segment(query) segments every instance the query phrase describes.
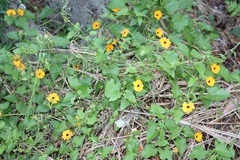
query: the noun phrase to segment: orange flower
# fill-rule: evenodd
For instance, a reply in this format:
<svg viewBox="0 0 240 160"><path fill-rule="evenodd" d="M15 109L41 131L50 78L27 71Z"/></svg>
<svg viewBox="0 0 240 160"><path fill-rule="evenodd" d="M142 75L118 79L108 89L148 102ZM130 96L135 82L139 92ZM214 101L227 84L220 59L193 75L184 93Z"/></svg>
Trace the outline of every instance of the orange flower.
<svg viewBox="0 0 240 160"><path fill-rule="evenodd" d="M24 14L24 10L20 8L17 10L18 14L18 15L23 16Z"/></svg>
<svg viewBox="0 0 240 160"><path fill-rule="evenodd" d="M126 28L121 32L122 36L123 37L127 37L128 33L129 35L129 30Z"/></svg>
<svg viewBox="0 0 240 160"><path fill-rule="evenodd" d="M115 13L116 13L120 11L122 9L118 8L115 8L111 10Z"/></svg>
<svg viewBox="0 0 240 160"><path fill-rule="evenodd" d="M95 30L100 28L100 22L96 21L95 21L92 26L93 29Z"/></svg>
<svg viewBox="0 0 240 160"><path fill-rule="evenodd" d="M115 47L111 44L107 44L106 48L106 52L109 52L113 50L114 48Z"/></svg>

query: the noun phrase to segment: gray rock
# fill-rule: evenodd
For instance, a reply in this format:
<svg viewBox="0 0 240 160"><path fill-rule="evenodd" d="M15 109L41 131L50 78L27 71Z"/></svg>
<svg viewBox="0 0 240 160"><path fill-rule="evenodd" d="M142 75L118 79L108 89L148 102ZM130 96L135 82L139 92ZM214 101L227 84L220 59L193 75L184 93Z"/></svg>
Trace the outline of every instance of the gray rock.
<svg viewBox="0 0 240 160"><path fill-rule="evenodd" d="M82 27L82 30L85 30L87 26L87 25L92 24L93 21L99 18L99 14L100 16L104 11L105 10L107 5L110 0L49 0L50 7L59 11L61 11L63 8L67 18L68 15L70 17L70 21L74 23L79 22Z"/></svg>

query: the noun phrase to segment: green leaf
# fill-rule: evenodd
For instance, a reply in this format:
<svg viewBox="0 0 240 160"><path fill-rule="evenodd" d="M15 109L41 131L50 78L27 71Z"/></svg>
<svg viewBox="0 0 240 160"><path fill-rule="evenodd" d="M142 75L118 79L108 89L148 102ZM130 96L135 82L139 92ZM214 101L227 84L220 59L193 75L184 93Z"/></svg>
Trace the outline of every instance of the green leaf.
<svg viewBox="0 0 240 160"><path fill-rule="evenodd" d="M187 15L183 15L185 16L180 15L180 13L175 13L173 16L172 21L173 27L175 30L175 31L179 33L180 32L187 26L188 26L189 22L189 16Z"/></svg>
<svg viewBox="0 0 240 160"><path fill-rule="evenodd" d="M109 100L110 101L115 101L120 98L122 94L118 91L120 90L115 90L112 94Z"/></svg>
<svg viewBox="0 0 240 160"><path fill-rule="evenodd" d="M172 151L169 146L166 146L163 151L161 148L159 151L160 158L163 159L172 160L172 153L173 155Z"/></svg>
<svg viewBox="0 0 240 160"><path fill-rule="evenodd" d="M129 66L126 70L124 74L131 73L137 73L138 72L137 68L133 66Z"/></svg>
<svg viewBox="0 0 240 160"><path fill-rule="evenodd" d="M16 103L17 102L17 98L16 95L12 94L10 95L8 95L3 98L9 101L9 102Z"/></svg>
<svg viewBox="0 0 240 160"><path fill-rule="evenodd" d="M195 134L194 130L190 127L188 126L184 126L183 131L186 136L190 138L194 138L194 134Z"/></svg>
<svg viewBox="0 0 240 160"><path fill-rule="evenodd" d="M56 36L52 38L52 40L55 45L56 46L60 46L64 47L68 45L69 43L70 45L70 41L68 39L58 36Z"/></svg>
<svg viewBox="0 0 240 160"><path fill-rule="evenodd" d="M107 98L110 98L114 93L115 91L115 95L118 90L118 93L121 87L121 83L115 83L113 79L109 79L111 80L109 82L108 80L105 86L105 91L104 89L105 92L104 93Z"/></svg>
<svg viewBox="0 0 240 160"><path fill-rule="evenodd" d="M84 140L86 136L84 135L78 135L80 136L75 136L72 141L75 146L77 147L81 147L83 144Z"/></svg>
<svg viewBox="0 0 240 160"><path fill-rule="evenodd" d="M125 7L122 7L120 11L116 13L114 13L118 16L130 15L129 14L128 10L129 11L128 7L124 6Z"/></svg>
<svg viewBox="0 0 240 160"><path fill-rule="evenodd" d="M171 111L173 115L174 119L177 125L179 123L182 118L184 114L181 108L177 107L176 107L171 110Z"/></svg>
<svg viewBox="0 0 240 160"><path fill-rule="evenodd" d="M164 120L164 123L166 127L169 131L172 130L176 129L178 126L175 122L175 121L169 119L165 119L167 120Z"/></svg>
<svg viewBox="0 0 240 160"><path fill-rule="evenodd" d="M209 109L209 108L211 104L212 100L204 98L201 98L201 100L203 103L206 110Z"/></svg>
<svg viewBox="0 0 240 160"><path fill-rule="evenodd" d="M0 109L1 111L7 109L9 107L10 103L9 102L5 102L0 104Z"/></svg>
<svg viewBox="0 0 240 160"><path fill-rule="evenodd" d="M6 123L6 122L0 120L0 130L3 128Z"/></svg>
<svg viewBox="0 0 240 160"><path fill-rule="evenodd" d="M5 15L4 17L4 21L9 25L10 25L14 22L15 18L16 17L10 16Z"/></svg>
<svg viewBox="0 0 240 160"><path fill-rule="evenodd" d="M108 4L108 8L113 9L117 8L121 8L125 6L125 2L126 4L127 0L113 0Z"/></svg>
<svg viewBox="0 0 240 160"><path fill-rule="evenodd" d="M189 49L186 45L182 43L178 43L177 46L178 44L178 48L181 53L187 57L189 57Z"/></svg>
<svg viewBox="0 0 240 160"><path fill-rule="evenodd" d="M100 154L103 159L108 157L108 153L109 154L112 152L113 146L106 146L108 147L104 147L100 149L98 153Z"/></svg>
<svg viewBox="0 0 240 160"><path fill-rule="evenodd" d="M128 107L130 103L129 101L124 98L121 99L120 111L122 111Z"/></svg>
<svg viewBox="0 0 240 160"><path fill-rule="evenodd" d="M196 146L196 148L195 146L189 156L189 158L204 159L207 157L208 153L208 151L204 150L203 146Z"/></svg>
<svg viewBox="0 0 240 160"><path fill-rule="evenodd" d="M46 112L50 111L50 107L42 104L39 104L36 110L36 112L40 113L38 112L43 113L48 113Z"/></svg>
<svg viewBox="0 0 240 160"><path fill-rule="evenodd" d="M219 75L224 78L224 79L226 82L230 82L230 75L229 71L225 66L221 65L220 66L220 70L218 74Z"/></svg>
<svg viewBox="0 0 240 160"><path fill-rule="evenodd" d="M133 44L135 42L144 43L148 42L148 39L145 37L139 32L133 32L132 35Z"/></svg>
<svg viewBox="0 0 240 160"><path fill-rule="evenodd" d="M17 17L19 18L15 20L15 25L24 29L24 30L28 30L28 20L24 17Z"/></svg>
<svg viewBox="0 0 240 160"><path fill-rule="evenodd" d="M201 30L209 31L213 31L214 29L214 28L205 22L198 22L198 25Z"/></svg>
<svg viewBox="0 0 240 160"><path fill-rule="evenodd" d="M176 142L174 142L179 151L180 155L184 155L183 154L186 148L186 138L179 138L174 141Z"/></svg>
<svg viewBox="0 0 240 160"><path fill-rule="evenodd" d="M50 73L52 80L56 80L56 79L60 74L60 73L62 66L61 64L53 63L50 68Z"/></svg>
<svg viewBox="0 0 240 160"><path fill-rule="evenodd" d="M228 98L229 96L230 98L230 93L228 92L224 89L218 87L218 86L214 86L212 87L208 87L207 90L208 94L204 97L207 99L214 100L223 100Z"/></svg>
<svg viewBox="0 0 240 160"><path fill-rule="evenodd" d="M102 52L97 52L95 59L96 63L98 63L103 62L107 60L107 56Z"/></svg>
<svg viewBox="0 0 240 160"><path fill-rule="evenodd" d="M170 1L166 1L164 5L165 9L167 10L168 14L172 15L175 11L179 9L179 5L180 5L178 1L174 0L168 0Z"/></svg>
<svg viewBox="0 0 240 160"><path fill-rule="evenodd" d="M214 150L221 156L229 158L233 158L234 157L234 153L233 153L227 148L225 143L222 141L219 140L214 142L215 149Z"/></svg>
<svg viewBox="0 0 240 160"><path fill-rule="evenodd" d="M42 9L42 10L40 14L39 19L42 19L51 14L55 11L52 9L47 5Z"/></svg>
<svg viewBox="0 0 240 160"><path fill-rule="evenodd" d="M139 142L136 138L137 137L131 136L128 140L124 140L125 142L126 148L127 152L126 150L126 155L124 156L124 160L135 160L135 158L136 158L138 154Z"/></svg>
<svg viewBox="0 0 240 160"><path fill-rule="evenodd" d="M240 37L240 27L237 27L233 29L230 33L238 37L239 39Z"/></svg>
<svg viewBox="0 0 240 160"><path fill-rule="evenodd" d="M48 157L48 155L43 155L39 157L38 156L38 160L46 160Z"/></svg>
<svg viewBox="0 0 240 160"><path fill-rule="evenodd" d="M68 79L69 85L74 89L78 90L81 84L78 78L71 76L69 76Z"/></svg>
<svg viewBox="0 0 240 160"><path fill-rule="evenodd" d="M91 98L91 95L90 94L92 93L93 89L91 89L89 85L80 85L77 92L78 94L79 95L83 98Z"/></svg>
<svg viewBox="0 0 240 160"><path fill-rule="evenodd" d="M163 119L165 118L164 112L165 114L166 111L167 110L158 105L154 104L153 103L150 107L150 111L148 111L152 114L156 115L158 118Z"/></svg>
<svg viewBox="0 0 240 160"><path fill-rule="evenodd" d="M107 24L107 28L117 37L120 37L122 31L125 27L121 25L115 24L109 24L108 26Z"/></svg>
<svg viewBox="0 0 240 160"><path fill-rule="evenodd" d="M205 65L202 63L198 63L200 64L196 64L195 67L199 73L201 77L204 77L204 72L205 74L206 69Z"/></svg>
<svg viewBox="0 0 240 160"><path fill-rule="evenodd" d="M191 8L193 4L193 0L180 0L179 3L181 8L186 9L191 9Z"/></svg>
<svg viewBox="0 0 240 160"><path fill-rule="evenodd" d="M173 93L173 97L176 98L177 98L182 95L182 91L180 87L177 83L177 79L173 79L175 80L172 82L172 87L171 92Z"/></svg>
<svg viewBox="0 0 240 160"><path fill-rule="evenodd" d="M188 84L187 88L188 87L192 87L199 79L193 76L189 79Z"/></svg>
<svg viewBox="0 0 240 160"><path fill-rule="evenodd" d="M118 76L119 74L119 67L118 66L114 64L109 64L111 65L105 65L101 67L101 69L104 75L105 75L109 76L114 75Z"/></svg>
<svg viewBox="0 0 240 160"><path fill-rule="evenodd" d="M156 142L155 144L160 147L163 147L168 145L170 143L166 140L165 133L164 132L160 132L159 138Z"/></svg>
<svg viewBox="0 0 240 160"><path fill-rule="evenodd" d="M202 56L197 50L193 49L192 49L190 53L191 56L195 58L202 58Z"/></svg>
<svg viewBox="0 0 240 160"><path fill-rule="evenodd" d="M158 128L158 126L155 122L151 121L149 121L147 127L148 128L147 131L147 136L146 140L148 144L150 142L158 136L160 132L157 128Z"/></svg>
<svg viewBox="0 0 240 160"><path fill-rule="evenodd" d="M8 34L6 34L8 38L15 40L19 39L18 34L18 32L12 31L8 32L6 33Z"/></svg>
<svg viewBox="0 0 240 160"><path fill-rule="evenodd" d="M89 125L92 125L98 121L98 112L95 112L91 114L87 121L88 126Z"/></svg>
<svg viewBox="0 0 240 160"><path fill-rule="evenodd" d="M52 145L54 144L50 144L45 151L46 154L50 154L57 151L59 150Z"/></svg>
<svg viewBox="0 0 240 160"><path fill-rule="evenodd" d="M134 92L132 92L128 90L126 90L124 94L123 93L124 98L130 101L131 102L136 103L136 99L133 93Z"/></svg>
<svg viewBox="0 0 240 160"><path fill-rule="evenodd" d="M144 149L143 149L141 157L144 158L149 158L153 156L157 155L158 149L153 145L155 144L149 144L145 145Z"/></svg>
<svg viewBox="0 0 240 160"><path fill-rule="evenodd" d="M211 51L212 49L211 45L208 39L204 37L201 35L196 42L196 43L198 46L199 47L204 50L207 51Z"/></svg>
<svg viewBox="0 0 240 160"><path fill-rule="evenodd" d="M235 70L230 74L231 80L232 81L240 82L240 70L238 69Z"/></svg>
<svg viewBox="0 0 240 160"><path fill-rule="evenodd" d="M61 104L62 105L67 106L71 106L71 103L72 105L77 96L75 93L71 92L67 92L65 95L65 96L62 101Z"/></svg>

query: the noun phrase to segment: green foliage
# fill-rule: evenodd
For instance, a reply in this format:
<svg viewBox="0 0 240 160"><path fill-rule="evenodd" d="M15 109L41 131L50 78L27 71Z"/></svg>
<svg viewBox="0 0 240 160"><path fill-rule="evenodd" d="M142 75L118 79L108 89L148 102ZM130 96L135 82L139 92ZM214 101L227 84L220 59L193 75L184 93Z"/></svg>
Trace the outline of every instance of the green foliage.
<svg viewBox="0 0 240 160"><path fill-rule="evenodd" d="M190 17L189 13L192 9L195 2L191 0L148 1L144 0L111 0L107 6L107 10L102 16L106 21L98 19L100 23L100 29L91 29L91 23L84 32L80 23L66 22L54 29L54 21L48 19L49 15L56 14L53 9L47 6L40 10L35 9L34 13L24 9L24 15L9 16L5 13L1 18L7 29L5 34L6 43L1 44L0 55L0 143L0 153L4 159L46 159L51 156L56 159L79 159L79 148L88 146L92 147L85 156L89 159L109 159L118 144L125 145L123 158L127 160L153 157L158 156L162 159L173 159L172 146L176 146L179 152L178 156L183 159L189 140L194 138L195 129L187 126L180 126L181 119L188 116L181 107L184 102L203 102L207 111L213 101L223 101L232 95L222 87L218 80L222 79L227 83L238 84L240 80L240 73L239 68L230 73L223 63L227 58L223 55L216 57L211 53L212 48L211 42L220 36L213 26L200 19L196 20ZM212 150L207 150L202 146L195 145L188 158L205 159L212 156L219 158L234 158L235 154L232 143L228 145L217 139ZM144 115L146 120L143 127L137 127L137 132L128 132L131 127L128 123L133 121L137 124L139 115ZM116 119L126 115L127 129L114 127ZM114 128L114 137L117 136L117 140L108 146L98 145L113 138L112 129L106 137L100 137L109 131L105 129ZM234 17L239 10L239 5L235 2L228 2L228 10ZM211 66L214 62L220 64L220 73L214 74L211 70ZM217 81L212 88L206 84L207 76L211 76ZM165 37L169 37L170 47L166 47L160 42ZM143 83L143 91L135 90L140 86L133 83L140 79ZM161 10L163 16L158 20L154 17L155 10ZM69 129L73 135L65 141L63 133ZM157 28L161 28L164 33L160 37L154 33ZM125 28L129 30L129 34L125 38L121 33ZM237 36L239 31L236 27L231 33ZM38 69L42 69L44 73L43 77L39 78L43 73L37 74ZM41 31L38 27L33 26L31 22L45 29ZM146 136L143 144L140 140L142 135ZM161 102L165 100L172 102L166 105ZM107 47L111 44L113 48L108 52ZM203 109L198 105L194 105L198 110ZM60 97L54 97L49 96L54 93ZM0 11L3 7L7 12L7 7L0 6ZM115 13L112 9L121 9ZM150 104L149 109L143 108ZM230 54L236 54L233 49ZM162 78L160 83L158 77Z"/></svg>

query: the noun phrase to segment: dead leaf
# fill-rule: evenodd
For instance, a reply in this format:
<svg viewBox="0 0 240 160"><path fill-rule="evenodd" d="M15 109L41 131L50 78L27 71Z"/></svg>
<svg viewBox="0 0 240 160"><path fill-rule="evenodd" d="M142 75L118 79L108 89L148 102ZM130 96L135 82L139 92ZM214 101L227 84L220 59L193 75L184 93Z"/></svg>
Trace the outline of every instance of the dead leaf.
<svg viewBox="0 0 240 160"><path fill-rule="evenodd" d="M227 114L235 109L236 109L236 105L238 104L238 99L236 98L228 102L226 106L223 111L223 115Z"/></svg>

